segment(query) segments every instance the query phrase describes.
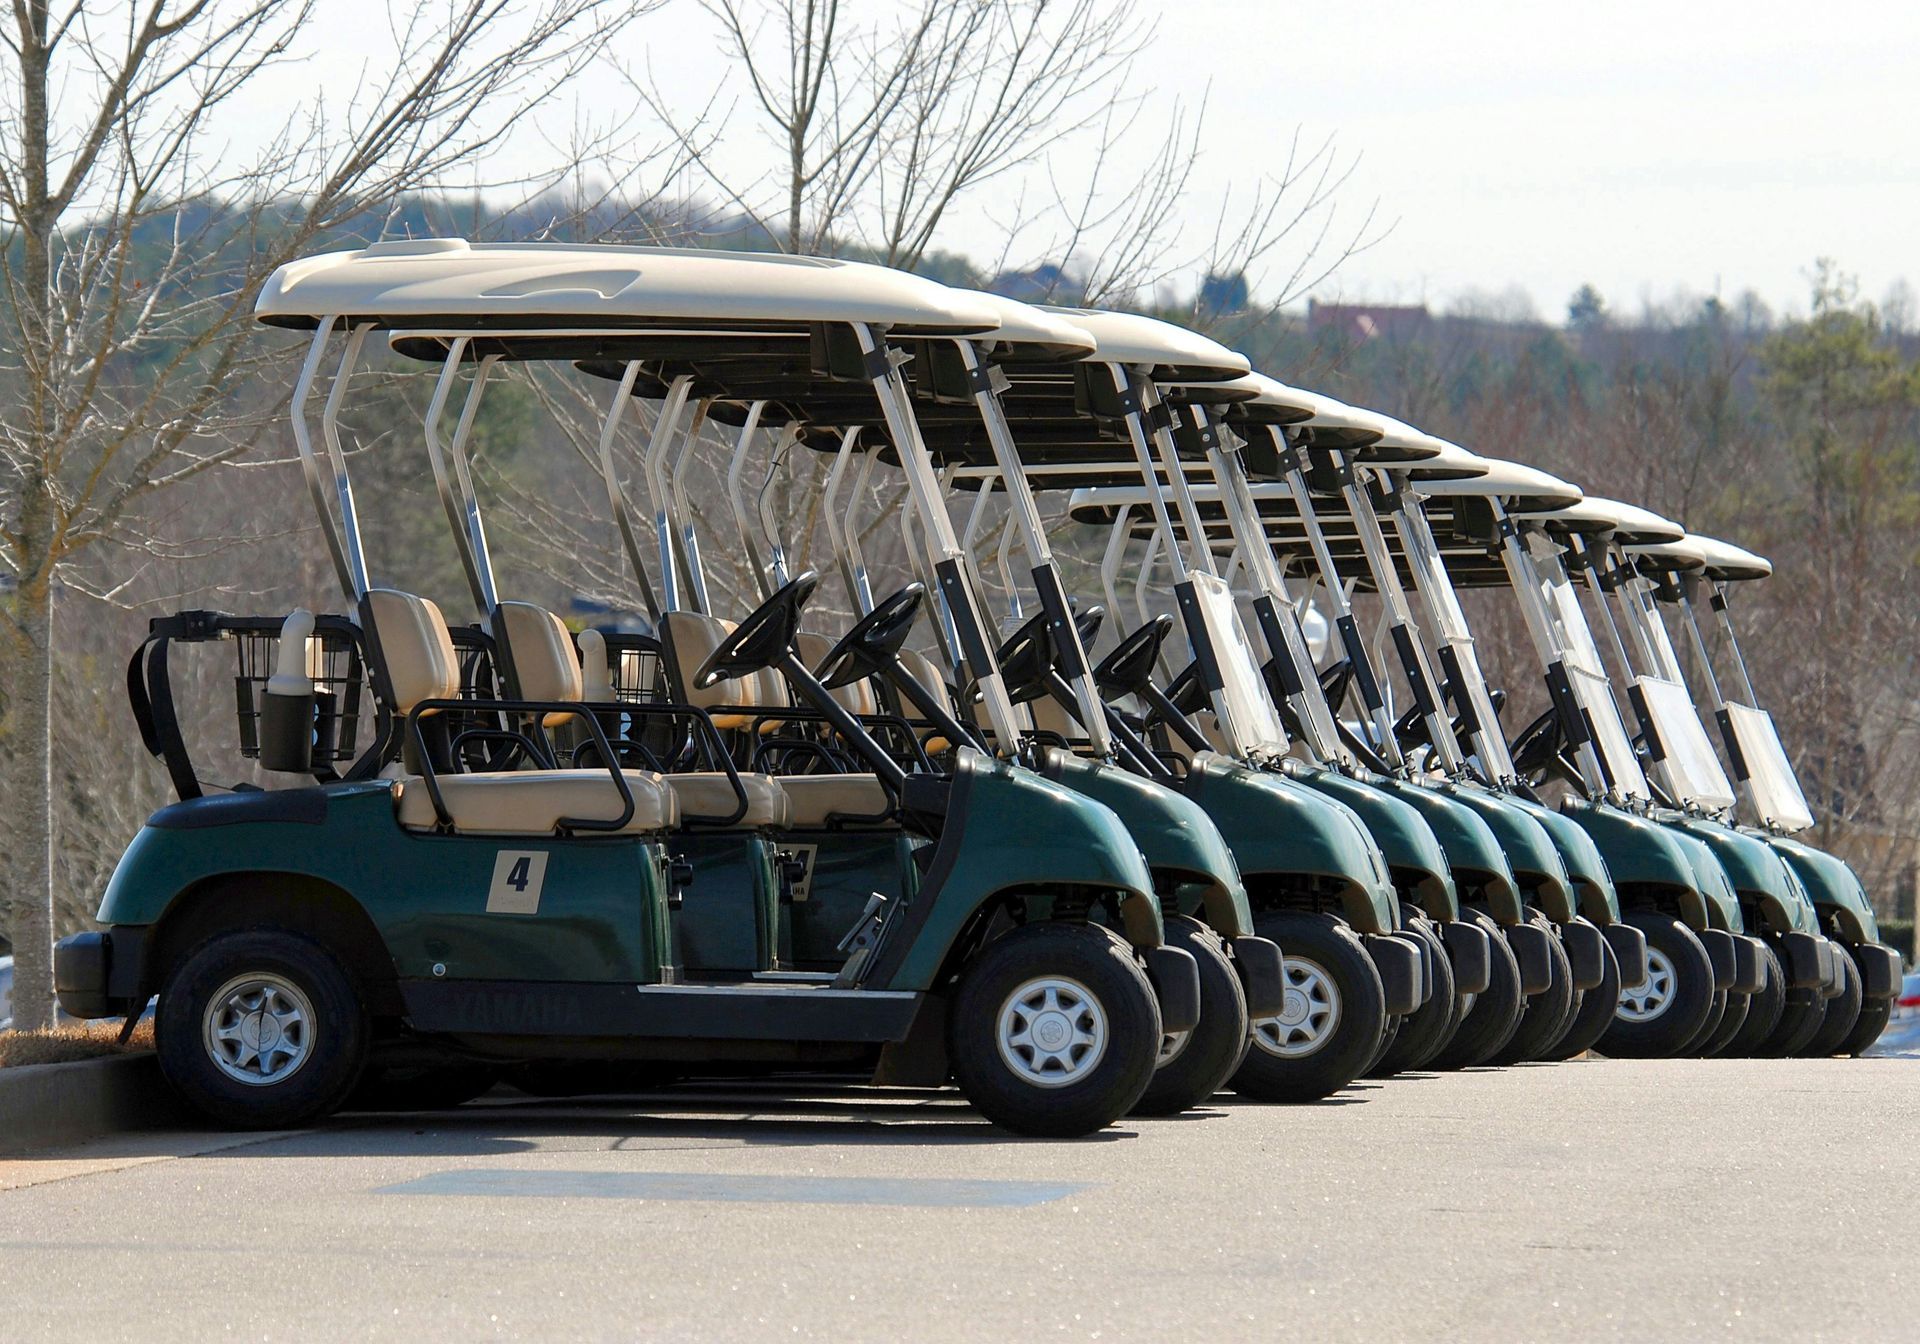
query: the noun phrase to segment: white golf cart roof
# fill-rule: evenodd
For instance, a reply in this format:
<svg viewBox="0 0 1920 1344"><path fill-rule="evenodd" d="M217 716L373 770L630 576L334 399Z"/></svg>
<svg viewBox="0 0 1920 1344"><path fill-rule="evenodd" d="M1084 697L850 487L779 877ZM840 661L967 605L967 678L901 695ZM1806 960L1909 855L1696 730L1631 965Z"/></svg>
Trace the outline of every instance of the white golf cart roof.
<svg viewBox="0 0 1920 1344"><path fill-rule="evenodd" d="M389 242L304 258L283 265L270 276L256 304L256 317L270 324L310 329L329 316L390 327L488 329L566 326L604 330L686 324L707 332L715 325L752 329L810 323L863 323L919 334L965 334L994 329L1001 316L970 296L921 277L864 263L782 255L618 245L482 244L447 238Z"/></svg>
<svg viewBox="0 0 1920 1344"><path fill-rule="evenodd" d="M1550 530L1591 534L1611 533L1614 539L1629 547L1658 543L1680 542L1687 534L1681 525L1651 511L1623 502L1603 497L1587 496L1573 504L1556 508L1544 507L1514 508L1515 518L1545 524Z"/></svg>
<svg viewBox="0 0 1920 1344"><path fill-rule="evenodd" d="M1143 369L1152 380L1168 384L1223 383L1242 378L1252 370L1246 357L1206 337L1173 324L1134 314L1060 306L1044 306L1042 311L1061 318L1089 334L1098 345L1091 359Z"/></svg>
<svg viewBox="0 0 1920 1344"><path fill-rule="evenodd" d="M1542 471L1514 461L1471 454L1486 467L1485 473L1475 476L1431 481L1421 484L1420 493L1436 496L1499 497L1516 516L1531 516L1531 511L1563 510L1579 503L1584 496L1579 487Z"/></svg>
<svg viewBox="0 0 1920 1344"><path fill-rule="evenodd" d="M1769 577L1773 571L1772 563L1764 557L1733 544L1690 532L1680 542L1627 547L1632 554L1650 557L1665 563L1675 570L1700 570L1709 578L1721 581L1743 581Z"/></svg>
<svg viewBox="0 0 1920 1344"><path fill-rule="evenodd" d="M994 331L977 336L982 343L1003 342L1021 348L1021 354L1038 354L1045 358L1069 360L1094 357L1100 345L1093 334L1061 313L983 291L960 290L955 292L971 304L976 304L994 313L999 321Z"/></svg>

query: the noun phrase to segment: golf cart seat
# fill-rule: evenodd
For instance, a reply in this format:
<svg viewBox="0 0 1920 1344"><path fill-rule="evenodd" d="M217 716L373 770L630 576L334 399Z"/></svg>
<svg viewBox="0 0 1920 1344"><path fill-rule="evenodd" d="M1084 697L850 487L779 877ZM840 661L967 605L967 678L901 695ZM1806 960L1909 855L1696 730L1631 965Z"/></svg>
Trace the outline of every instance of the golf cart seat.
<svg viewBox="0 0 1920 1344"><path fill-rule="evenodd" d="M675 611L661 616L660 631L676 686L676 695L685 702L709 711L714 725L721 730L748 730L760 716L756 710L790 703L780 674L768 668L702 688L696 686L696 673L706 659L736 627L736 623L693 612Z"/></svg>
<svg viewBox="0 0 1920 1344"><path fill-rule="evenodd" d="M833 689L831 694L855 716L870 716L880 713L880 705L869 680L861 679ZM801 632L796 637L796 649L802 662L810 669L817 670L832 649L834 641L824 636L809 632Z"/></svg>
<svg viewBox="0 0 1920 1344"><path fill-rule="evenodd" d="M607 769L505 771L464 774L448 770L433 772L447 820L457 832L517 835L552 835L566 818L614 821L624 806ZM443 615L435 603L402 591L375 589L366 594L367 617L398 714L408 714L424 701L458 699L460 691L459 663ZM634 804L632 815L618 830L625 835L670 830L679 820L676 796L651 772L623 771ZM442 822L424 777L405 773L396 781L395 798L399 822L408 828L436 829Z"/></svg>
<svg viewBox="0 0 1920 1344"><path fill-rule="evenodd" d="M875 775L862 773L821 774L780 776L779 783L791 805L790 825L797 828L823 828L837 821L886 817L894 805Z"/></svg>

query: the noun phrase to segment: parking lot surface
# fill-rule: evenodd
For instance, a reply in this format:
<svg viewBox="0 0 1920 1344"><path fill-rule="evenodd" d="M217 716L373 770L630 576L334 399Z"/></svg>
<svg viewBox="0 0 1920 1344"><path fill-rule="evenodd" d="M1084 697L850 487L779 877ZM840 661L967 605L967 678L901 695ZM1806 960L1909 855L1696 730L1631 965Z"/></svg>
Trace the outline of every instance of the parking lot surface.
<svg viewBox="0 0 1920 1344"><path fill-rule="evenodd" d="M687 1086L637 1098L559 1102L496 1098L445 1114L343 1118L317 1130L273 1136L137 1135L0 1165L0 1332L14 1339L396 1338L954 1339L1535 1338L1912 1339L1920 1328L1912 1286L1914 1193L1920 1186L1920 1060L1584 1062L1368 1083L1318 1106L1267 1109L1231 1100L1175 1120L1128 1122L1090 1141L1016 1140L987 1128L954 1096L835 1087Z"/></svg>

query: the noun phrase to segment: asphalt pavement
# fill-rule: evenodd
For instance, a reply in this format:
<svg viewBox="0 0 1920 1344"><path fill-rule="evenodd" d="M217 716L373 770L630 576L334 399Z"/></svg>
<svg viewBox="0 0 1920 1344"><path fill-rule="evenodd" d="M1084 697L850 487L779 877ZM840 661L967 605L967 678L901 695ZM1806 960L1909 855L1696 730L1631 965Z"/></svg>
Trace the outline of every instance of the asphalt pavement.
<svg viewBox="0 0 1920 1344"><path fill-rule="evenodd" d="M1087 1141L1020 1140L992 1131L954 1096L835 1087L688 1086L631 1099L555 1102L496 1097L449 1113L343 1119L289 1135L147 1134L0 1164L0 1334L11 1340L661 1338L681 1340L1108 1339L1914 1339L1920 1328L1913 1277L1920 1142L1920 1060L1581 1062L1367 1083L1320 1105L1268 1109L1231 1100L1177 1119L1129 1122Z"/></svg>

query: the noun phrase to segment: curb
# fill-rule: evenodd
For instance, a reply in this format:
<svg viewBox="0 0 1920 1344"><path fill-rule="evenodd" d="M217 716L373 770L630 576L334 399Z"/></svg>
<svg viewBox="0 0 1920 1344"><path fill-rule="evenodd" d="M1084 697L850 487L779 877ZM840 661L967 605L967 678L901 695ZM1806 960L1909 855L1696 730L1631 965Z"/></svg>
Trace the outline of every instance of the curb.
<svg viewBox="0 0 1920 1344"><path fill-rule="evenodd" d="M158 1128L183 1123L187 1115L161 1074L156 1058L150 1052L63 1063L0 1068L0 1157L57 1144L75 1143L123 1131Z"/></svg>

